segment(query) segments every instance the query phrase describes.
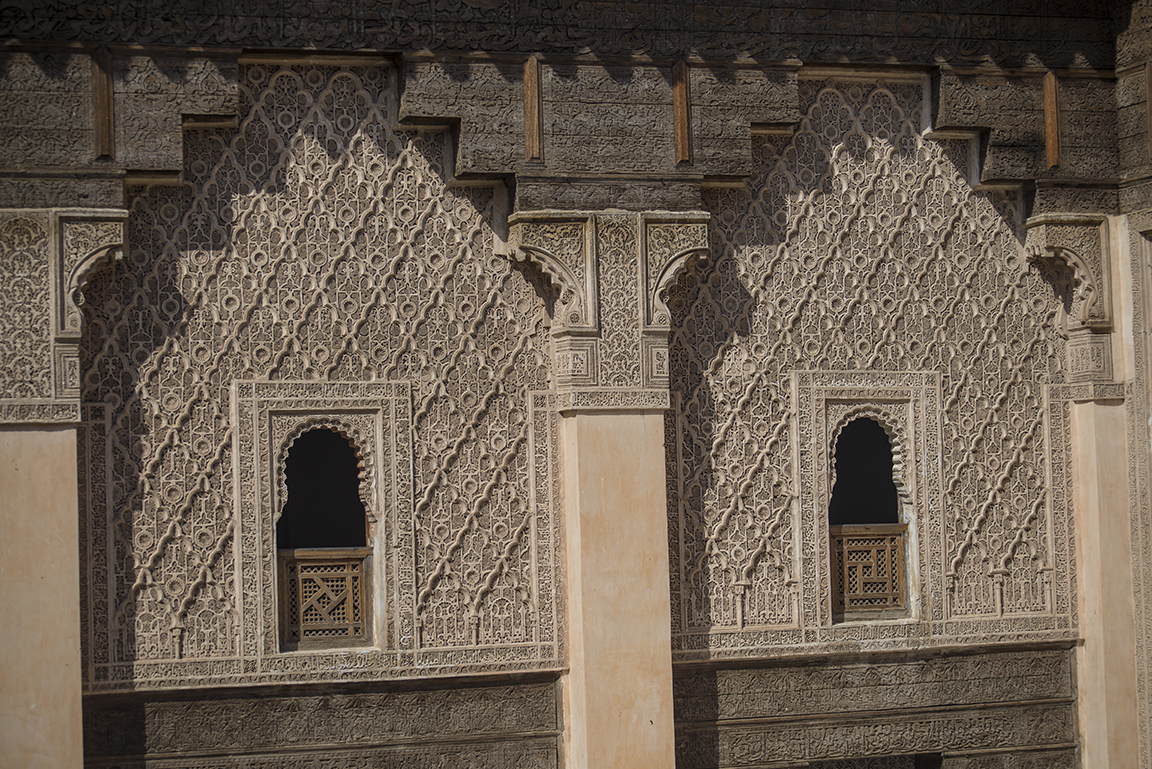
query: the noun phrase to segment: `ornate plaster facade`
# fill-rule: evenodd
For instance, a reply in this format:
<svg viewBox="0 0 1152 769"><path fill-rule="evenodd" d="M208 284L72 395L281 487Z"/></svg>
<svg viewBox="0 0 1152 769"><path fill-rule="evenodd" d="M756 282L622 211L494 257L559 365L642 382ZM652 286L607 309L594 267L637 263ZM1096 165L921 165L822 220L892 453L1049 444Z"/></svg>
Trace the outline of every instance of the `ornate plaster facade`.
<svg viewBox="0 0 1152 769"><path fill-rule="evenodd" d="M927 10L834 1L826 9L707 3L360 3L51 5L29 0L0 11L0 544L1 548L0 764L103 767L362 766L1006 769L1152 766L1152 512L1148 423L1152 401L1152 4L1142 1L981 10L959 2ZM303 434L329 429L351 445L367 545L356 564L360 641L286 645L285 549L276 534L293 483L286 459ZM842 614L829 508L845 426L874 419L890 443L900 534L898 611Z"/></svg>

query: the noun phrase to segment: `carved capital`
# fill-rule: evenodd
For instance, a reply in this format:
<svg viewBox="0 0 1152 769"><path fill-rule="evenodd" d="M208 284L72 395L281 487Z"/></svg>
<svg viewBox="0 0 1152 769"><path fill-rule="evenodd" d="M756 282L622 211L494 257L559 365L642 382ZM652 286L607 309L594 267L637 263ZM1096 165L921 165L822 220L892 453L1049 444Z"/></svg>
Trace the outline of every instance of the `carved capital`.
<svg viewBox="0 0 1152 769"><path fill-rule="evenodd" d="M65 209L54 212L54 230L58 239L53 290L54 294L54 333L57 340L79 340L82 331L80 306L82 302L81 291L91 274L123 257L124 225L128 211L120 209L97 210Z"/></svg>
<svg viewBox="0 0 1152 769"><path fill-rule="evenodd" d="M513 259L537 264L557 293L553 314L554 349L559 405L563 410L594 409L667 409L669 369L667 344L670 316L666 303L667 291L685 269L708 254L708 212L679 213L654 211L640 213L540 211L516 214L509 218L509 247Z"/></svg>
<svg viewBox="0 0 1152 769"><path fill-rule="evenodd" d="M81 315L79 307L80 290L91 272L119 256L123 241L123 224L128 212L118 209L25 209L7 214L0 223L0 283L3 287L4 315L11 326L4 335L8 349L0 349L8 366L0 379L0 424L72 423L79 420Z"/></svg>
<svg viewBox="0 0 1152 769"><path fill-rule="evenodd" d="M509 221L509 247L513 260L535 263L550 281L557 294L553 316L553 333L595 333L598 329L596 320L597 286L594 256L594 229L591 215L554 212L536 212L528 214L514 214Z"/></svg>
<svg viewBox="0 0 1152 769"><path fill-rule="evenodd" d="M708 234L707 225L710 215L703 212L691 212L682 214L651 212L642 215L645 281L645 298L644 319L646 330L669 330L670 313L666 304L668 291L686 269L694 263L706 261L708 254Z"/></svg>
<svg viewBox="0 0 1152 769"><path fill-rule="evenodd" d="M1099 331L1111 331L1113 323L1107 221L1103 216L1091 214L1045 214L1030 219L1026 224L1027 233L1025 247L1028 258L1039 265L1064 301L1064 310L1061 319L1064 334L1081 327Z"/></svg>

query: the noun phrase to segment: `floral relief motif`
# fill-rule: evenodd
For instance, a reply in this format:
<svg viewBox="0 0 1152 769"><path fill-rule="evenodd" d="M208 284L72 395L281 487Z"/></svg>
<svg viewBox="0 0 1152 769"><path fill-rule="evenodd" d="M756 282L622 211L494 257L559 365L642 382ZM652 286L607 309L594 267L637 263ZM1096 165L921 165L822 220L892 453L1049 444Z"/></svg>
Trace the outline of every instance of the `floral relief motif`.
<svg viewBox="0 0 1152 769"><path fill-rule="evenodd" d="M8 307L0 323L0 350L4 363L0 368L0 399L23 399L50 398L52 394L51 354L50 275L46 225L40 218L22 215L6 217L0 221L0 282L4 287ZM17 407L14 416L27 418L32 416L28 407Z"/></svg>
<svg viewBox="0 0 1152 769"><path fill-rule="evenodd" d="M313 384L335 399L341 383L402 382L409 386L412 498L403 500L408 571L395 574L397 593L414 596L425 665L525 668L555 662L557 637L550 479L535 477L533 451L552 452L549 417L532 417L532 393L551 388L551 361L543 301L523 275L492 250L492 190L446 187L443 136L428 132L393 133L394 81L388 68L252 66L241 71L240 127L187 132L182 185L132 189L125 260L91 278L85 291L82 398L103 421L83 430L89 530L108 532L108 546L88 549L86 620L93 686L122 687L133 677L165 681L212 674L219 680L288 678L340 662L341 655L256 660L257 613L241 609L240 582L255 579L256 536L237 504L239 490L254 488L253 462L237 460L238 446L254 446L252 419L229 414L229 389L239 380ZM383 677L415 661L414 657L376 656L360 675Z"/></svg>
<svg viewBox="0 0 1152 769"><path fill-rule="evenodd" d="M1061 300L1021 247L1019 199L1011 193L974 191L966 181L967 151L963 141L926 139L921 132L922 91L919 83L850 83L802 82L804 117L793 136L754 138L755 173L746 192L726 189L707 190L705 204L712 211L710 265L687 273L671 291L670 373L674 411L667 428L680 439L669 451L674 641L682 654L721 655L822 640L968 635L1067 631L1076 620L1070 584L1069 512L1065 486L1065 407L1048 408L1046 387L1064 381L1064 342L1057 327ZM814 470L803 465L803 449L828 436L806 435L790 391L792 371L933 372L941 377L941 435L923 448L939 466L942 503L926 529L921 578L940 581L951 599L913 627L843 630L822 619L817 609L827 588L817 577L814 516L826 515L826 499L801 503L800 479Z"/></svg>

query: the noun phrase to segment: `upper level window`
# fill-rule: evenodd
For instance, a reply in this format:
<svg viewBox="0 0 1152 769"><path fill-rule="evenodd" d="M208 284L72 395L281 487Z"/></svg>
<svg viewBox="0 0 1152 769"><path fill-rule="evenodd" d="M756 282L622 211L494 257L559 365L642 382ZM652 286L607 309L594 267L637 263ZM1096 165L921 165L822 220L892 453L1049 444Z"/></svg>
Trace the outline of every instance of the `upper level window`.
<svg viewBox="0 0 1152 769"><path fill-rule="evenodd" d="M836 621L904 616L906 588L905 547L908 526L900 521L900 501L893 474L893 453L888 435L877 421L866 416L852 420L842 428L835 447L835 481L829 506L833 583L833 616Z"/></svg>
<svg viewBox="0 0 1152 769"><path fill-rule="evenodd" d="M348 439L329 429L312 429L296 437L285 461L287 496L276 530L280 577L282 644L284 650L353 645L370 640L369 555L367 521L360 495L359 460Z"/></svg>

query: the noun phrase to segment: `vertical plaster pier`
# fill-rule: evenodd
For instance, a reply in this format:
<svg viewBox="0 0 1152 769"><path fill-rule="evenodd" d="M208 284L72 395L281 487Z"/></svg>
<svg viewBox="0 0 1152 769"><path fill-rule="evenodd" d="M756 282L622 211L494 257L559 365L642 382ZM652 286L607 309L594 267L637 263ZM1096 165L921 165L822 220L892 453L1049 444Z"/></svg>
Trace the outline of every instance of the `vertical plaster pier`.
<svg viewBox="0 0 1152 769"><path fill-rule="evenodd" d="M664 468L663 414L657 412L577 412L562 419L566 548L568 565L569 671L564 684L566 763L567 767L672 767L674 741L666 507Z"/></svg>
<svg viewBox="0 0 1152 769"><path fill-rule="evenodd" d="M0 428L0 586L0 616L4 619L5 637L0 647L0 766L30 769L54 769L83 766L81 695L77 497L76 430L72 428Z"/></svg>
<svg viewBox="0 0 1152 769"><path fill-rule="evenodd" d="M569 769L642 769L674 766L674 736L664 414L669 405L667 344L670 321L665 294L683 270L707 253L706 213L540 211L510 217L511 257L535 263L551 280L557 296L553 312L553 350L556 358L558 410L561 416L568 625L568 673L563 682L564 764Z"/></svg>
<svg viewBox="0 0 1152 769"><path fill-rule="evenodd" d="M1139 766L1139 727L1136 704L1135 634L1130 531L1127 496L1125 422L1124 404L1117 400L1089 400L1072 404L1072 428L1076 526L1078 537L1078 597L1083 643L1077 654L1078 713L1082 742L1083 766L1134 769Z"/></svg>

